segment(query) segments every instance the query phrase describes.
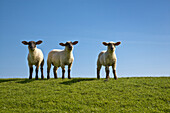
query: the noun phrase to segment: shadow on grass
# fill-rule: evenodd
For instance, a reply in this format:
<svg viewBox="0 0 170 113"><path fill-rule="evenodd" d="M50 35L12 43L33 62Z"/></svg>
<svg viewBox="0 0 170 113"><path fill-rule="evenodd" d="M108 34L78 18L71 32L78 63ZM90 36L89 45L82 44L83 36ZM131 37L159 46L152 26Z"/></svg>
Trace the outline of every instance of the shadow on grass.
<svg viewBox="0 0 170 113"><path fill-rule="evenodd" d="M33 79L23 79L23 81L19 81L15 83L19 83L24 84L29 83L35 81L39 81L46 80L48 79L37 79L39 80Z"/></svg>
<svg viewBox="0 0 170 113"><path fill-rule="evenodd" d="M17 81L21 79L0 79L0 83L6 82Z"/></svg>
<svg viewBox="0 0 170 113"><path fill-rule="evenodd" d="M47 80L45 79L37 79L39 80L31 79L25 79L21 78L23 79L15 78L11 78L9 79L0 79L0 83L8 82L17 81L14 83L19 83L24 84L29 83L34 81Z"/></svg>
<svg viewBox="0 0 170 113"><path fill-rule="evenodd" d="M25 79L22 81L15 82L18 83L24 84L29 83L35 81L35 79Z"/></svg>
<svg viewBox="0 0 170 113"><path fill-rule="evenodd" d="M8 82L17 81L14 83L19 83L23 84L28 83L35 81L35 79L21 79L15 78L17 79L13 78L9 78L11 79L0 79L0 83ZM42 79L37 79L40 80ZM37 81L37 80L36 79L36 81Z"/></svg>
<svg viewBox="0 0 170 113"><path fill-rule="evenodd" d="M68 81L61 82L60 84L69 85L79 82L84 81L88 81L97 80L94 78L75 78L73 79L72 79Z"/></svg>

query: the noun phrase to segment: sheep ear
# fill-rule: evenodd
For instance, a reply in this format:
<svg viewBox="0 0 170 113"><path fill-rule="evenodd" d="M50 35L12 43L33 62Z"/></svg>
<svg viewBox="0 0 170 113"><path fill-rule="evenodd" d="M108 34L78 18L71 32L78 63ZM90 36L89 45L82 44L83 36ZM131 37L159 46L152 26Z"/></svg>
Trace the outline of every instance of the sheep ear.
<svg viewBox="0 0 170 113"><path fill-rule="evenodd" d="M107 42L103 42L103 45L107 46L109 44Z"/></svg>
<svg viewBox="0 0 170 113"><path fill-rule="evenodd" d="M75 45L79 42L77 41L72 42L73 45Z"/></svg>
<svg viewBox="0 0 170 113"><path fill-rule="evenodd" d="M61 43L59 43L59 45L64 46L67 44Z"/></svg>
<svg viewBox="0 0 170 113"><path fill-rule="evenodd" d="M117 46L121 44L121 42L117 42L113 45Z"/></svg>
<svg viewBox="0 0 170 113"><path fill-rule="evenodd" d="M42 41L40 40L36 42L36 45L38 45L42 43Z"/></svg>
<svg viewBox="0 0 170 113"><path fill-rule="evenodd" d="M28 42L27 41L23 41L21 42L25 45L28 45Z"/></svg>

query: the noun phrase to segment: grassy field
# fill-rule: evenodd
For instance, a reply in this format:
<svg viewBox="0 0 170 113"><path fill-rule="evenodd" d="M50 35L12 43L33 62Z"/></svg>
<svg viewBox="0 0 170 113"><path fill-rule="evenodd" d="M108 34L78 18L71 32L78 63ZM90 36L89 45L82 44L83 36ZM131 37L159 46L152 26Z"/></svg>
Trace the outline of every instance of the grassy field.
<svg viewBox="0 0 170 113"><path fill-rule="evenodd" d="M70 80L66 79L65 80L59 79L42 80L14 79L0 79L0 111L5 113L10 112L60 112L66 113L75 112L89 113L94 112L112 113L127 112L141 113L145 112L147 113L154 112L158 113L161 112L170 113L170 77L158 77L156 78L144 77L142 78L120 78L117 80L111 79L108 81L104 81L104 79L99 80L91 78L74 78Z"/></svg>

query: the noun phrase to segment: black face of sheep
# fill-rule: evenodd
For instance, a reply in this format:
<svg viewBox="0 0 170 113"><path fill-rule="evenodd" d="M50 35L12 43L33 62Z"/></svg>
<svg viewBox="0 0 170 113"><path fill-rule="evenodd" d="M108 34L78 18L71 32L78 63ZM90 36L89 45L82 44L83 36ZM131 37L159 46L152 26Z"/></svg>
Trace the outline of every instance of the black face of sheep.
<svg viewBox="0 0 170 113"><path fill-rule="evenodd" d="M121 44L121 42L115 42L117 43L112 42L106 43L108 42L103 42L103 45L108 46L108 50L112 52L115 51L115 47Z"/></svg>
<svg viewBox="0 0 170 113"><path fill-rule="evenodd" d="M29 50L30 50L34 51L36 47L36 45L38 45L42 43L42 41L40 40L36 42L35 41L31 41L27 42L28 41L23 41L21 42L25 45L28 45Z"/></svg>
<svg viewBox="0 0 170 113"><path fill-rule="evenodd" d="M73 47L72 43L67 42L66 44L65 44L69 51L70 49L70 52L73 48Z"/></svg>
<svg viewBox="0 0 170 113"><path fill-rule="evenodd" d="M64 43L58 43L62 46L65 46L66 50L71 51L73 50L73 45L75 45L79 42L78 41L70 42L71 41Z"/></svg>

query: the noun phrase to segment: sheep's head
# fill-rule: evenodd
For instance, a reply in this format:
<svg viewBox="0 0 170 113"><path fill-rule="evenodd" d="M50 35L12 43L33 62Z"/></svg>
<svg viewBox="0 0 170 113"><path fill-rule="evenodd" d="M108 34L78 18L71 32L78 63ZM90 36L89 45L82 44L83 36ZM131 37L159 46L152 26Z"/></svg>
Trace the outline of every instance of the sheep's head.
<svg viewBox="0 0 170 113"><path fill-rule="evenodd" d="M28 41L23 41L21 42L25 45L28 45L29 50L34 51L36 47L36 45L38 45L42 43L42 41L40 40L36 42L32 41L26 42Z"/></svg>
<svg viewBox="0 0 170 113"><path fill-rule="evenodd" d="M115 42L117 43L113 42L110 42L106 43L108 42L103 42L103 45L108 46L108 51L112 52L115 51L116 46L120 45L122 43L120 42Z"/></svg>
<svg viewBox="0 0 170 113"><path fill-rule="evenodd" d="M73 45L75 45L79 42L78 41L74 41L74 42L69 41L65 43L58 43L62 46L65 46L65 50L68 51L72 51L73 49Z"/></svg>

